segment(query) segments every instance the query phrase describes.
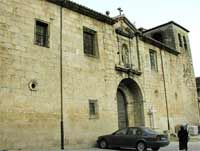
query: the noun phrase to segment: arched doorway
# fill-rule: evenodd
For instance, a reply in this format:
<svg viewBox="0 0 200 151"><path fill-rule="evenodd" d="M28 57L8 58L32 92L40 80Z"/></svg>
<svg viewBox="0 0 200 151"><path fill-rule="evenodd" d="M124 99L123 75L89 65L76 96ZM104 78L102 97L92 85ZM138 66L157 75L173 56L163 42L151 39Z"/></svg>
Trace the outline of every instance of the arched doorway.
<svg viewBox="0 0 200 151"><path fill-rule="evenodd" d="M120 83L117 90L117 98L118 124L119 128L122 128L130 126L143 126L145 125L144 120L144 112L143 99L141 91L137 83L133 80L129 78L125 78L127 79L123 79Z"/></svg>

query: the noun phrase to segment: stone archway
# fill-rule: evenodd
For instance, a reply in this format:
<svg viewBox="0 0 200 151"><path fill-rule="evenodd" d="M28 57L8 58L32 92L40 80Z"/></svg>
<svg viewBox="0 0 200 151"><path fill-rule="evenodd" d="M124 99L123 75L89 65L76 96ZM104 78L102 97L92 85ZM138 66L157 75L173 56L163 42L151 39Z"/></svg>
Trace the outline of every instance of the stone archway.
<svg viewBox="0 0 200 151"><path fill-rule="evenodd" d="M133 80L129 78L125 79L123 79L120 83L117 90L117 100L118 118L118 124L119 128L122 128L130 126L143 126L145 125L144 120L144 109L142 93L140 88L137 83Z"/></svg>

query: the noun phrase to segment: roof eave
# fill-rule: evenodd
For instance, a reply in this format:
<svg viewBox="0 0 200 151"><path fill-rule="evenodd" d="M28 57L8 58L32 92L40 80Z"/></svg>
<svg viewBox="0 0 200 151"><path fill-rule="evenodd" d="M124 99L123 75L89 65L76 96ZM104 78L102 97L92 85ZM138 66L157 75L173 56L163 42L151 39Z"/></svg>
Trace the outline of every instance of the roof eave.
<svg viewBox="0 0 200 151"><path fill-rule="evenodd" d="M115 22L115 20L107 16L93 10L86 7L73 2L68 0L67 1L59 0L47 0L47 1L63 7L73 11L77 12L81 14L92 18L102 22L106 23L110 25L113 25Z"/></svg>
<svg viewBox="0 0 200 151"><path fill-rule="evenodd" d="M144 33L144 34L148 32L162 27L170 24L173 24L179 27L185 31L187 32L191 32L190 31L177 23L173 21L169 21L171 22L168 22L164 24L162 24L158 26L154 27L150 29L148 29L142 32Z"/></svg>
<svg viewBox="0 0 200 151"><path fill-rule="evenodd" d="M175 54L173 55L178 55L181 53L175 50L175 49L168 46L158 41L144 35L142 35L141 38L143 41L156 46L169 52L170 53Z"/></svg>

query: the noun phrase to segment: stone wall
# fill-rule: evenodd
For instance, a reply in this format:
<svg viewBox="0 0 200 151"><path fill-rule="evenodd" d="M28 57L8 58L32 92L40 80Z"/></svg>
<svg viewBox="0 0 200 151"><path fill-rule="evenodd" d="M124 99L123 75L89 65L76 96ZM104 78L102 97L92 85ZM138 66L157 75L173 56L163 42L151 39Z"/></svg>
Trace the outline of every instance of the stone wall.
<svg viewBox="0 0 200 151"><path fill-rule="evenodd" d="M180 50L180 55L174 55L153 45L146 43L139 38L139 58L138 60L136 37L130 38L124 37L115 33L115 28L122 26L127 29L128 25L122 21L120 24L111 25L101 22L68 9L63 8L63 32L62 36L63 64L63 103L65 148L94 146L96 140L99 135L110 133L118 129L117 92L120 82L124 79L130 79L137 83L142 95L142 102L144 106L144 118L146 126L150 126L149 109L153 108L155 112L154 126L163 130L167 129L166 99L165 94L164 79L166 83L166 92L168 104L170 121L172 132L175 124L186 123L198 123L198 115L196 101L196 94L193 69L191 63L191 53L189 48L188 51ZM0 149L60 149L60 54L60 7L54 4L41 0L12 1L0 0L0 42L0 122ZM135 70L141 70L142 75L130 74L115 70L116 65L119 65L119 53L121 47L118 40L122 43L126 43L131 49L130 57ZM50 43L49 47L42 47L34 44L34 38L35 22L37 18L48 23L50 28ZM90 57L84 54L83 47L83 26L91 29L97 32L98 56L94 57ZM89 100L97 100L98 108L98 117L92 120L89 115ZM149 58L149 49L155 50L157 54L157 59L158 71L152 71ZM129 107L129 125L134 126L133 110ZM29 83L34 80L37 84L36 91L31 91L29 87ZM161 54L163 58L164 78L162 67ZM139 61L140 60L141 68L139 68Z"/></svg>
<svg viewBox="0 0 200 151"><path fill-rule="evenodd" d="M23 1L13 1L1 0L0 3L0 77L0 132L0 149L7 149L42 148L51 148L59 145L60 131L59 118L60 120L60 104L59 97L60 99L59 60L59 47L58 43L52 43L58 39L59 39L59 20L58 7L52 4L48 4L44 1L34 1L29 0ZM43 20L49 23L51 27L50 48L41 47L34 44L34 36L35 18ZM37 81L37 91L30 91L29 86L29 82L33 80ZM54 22L51 18L57 18L58 22Z"/></svg>

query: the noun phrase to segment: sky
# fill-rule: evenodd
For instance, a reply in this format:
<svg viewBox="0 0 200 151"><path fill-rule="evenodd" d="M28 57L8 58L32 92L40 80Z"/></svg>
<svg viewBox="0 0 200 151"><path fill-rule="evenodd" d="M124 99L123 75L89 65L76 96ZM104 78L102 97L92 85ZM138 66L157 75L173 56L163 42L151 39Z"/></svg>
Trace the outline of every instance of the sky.
<svg viewBox="0 0 200 151"><path fill-rule="evenodd" d="M196 77L200 77L200 60L199 62L200 56L200 41L199 37L200 33L200 0L71 0L80 4L95 10L104 14L107 10L110 11L110 16L112 17L120 14L116 8L122 7L123 13L137 28L142 27L148 29L168 22L173 20L174 21L189 30L190 47L191 47L193 63L195 75Z"/></svg>

